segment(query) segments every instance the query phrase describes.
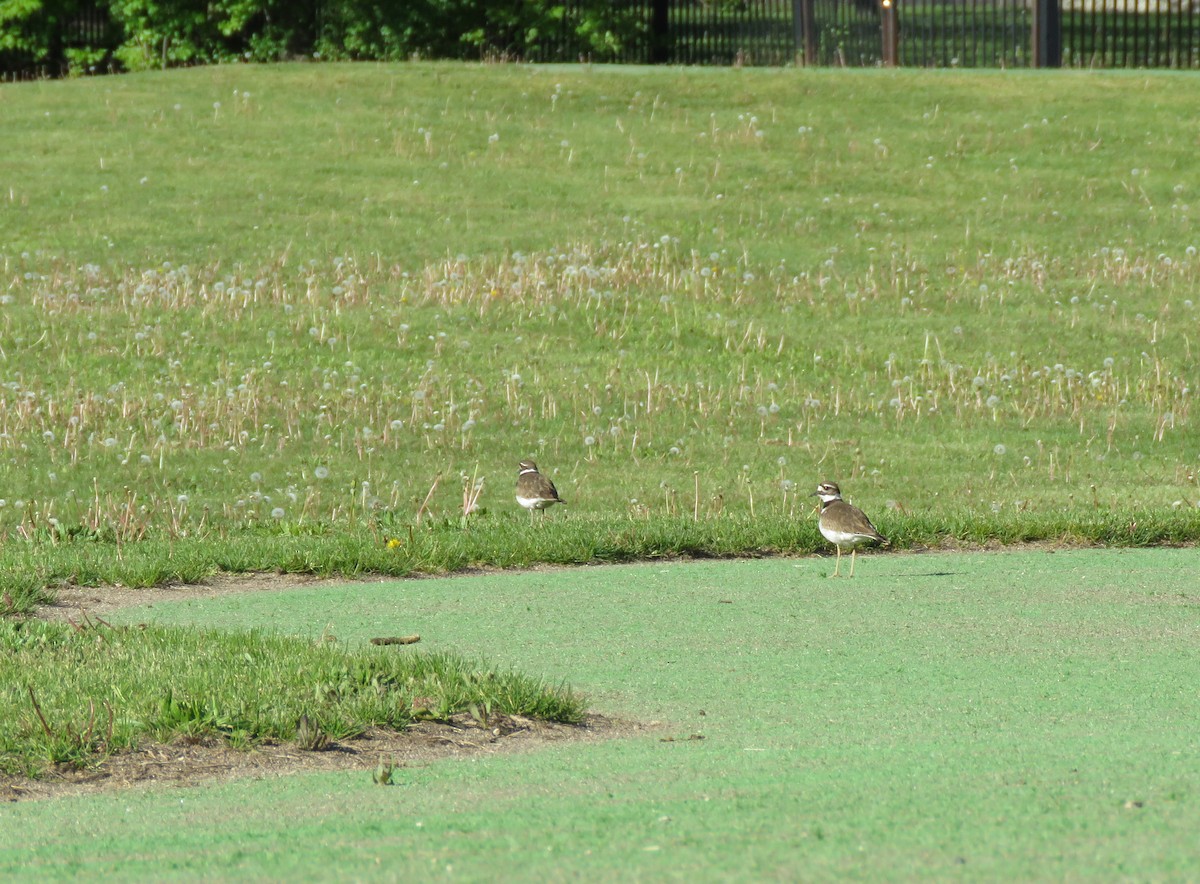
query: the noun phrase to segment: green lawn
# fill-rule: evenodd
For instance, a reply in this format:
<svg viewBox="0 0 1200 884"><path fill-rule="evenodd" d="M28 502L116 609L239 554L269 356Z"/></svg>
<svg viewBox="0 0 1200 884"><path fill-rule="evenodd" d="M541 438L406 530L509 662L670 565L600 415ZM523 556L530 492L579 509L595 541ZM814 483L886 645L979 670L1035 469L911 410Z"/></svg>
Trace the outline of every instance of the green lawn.
<svg viewBox="0 0 1200 884"><path fill-rule="evenodd" d="M460 567L463 545L481 562L505 563L526 522L510 495L519 458L535 456L566 499L570 555L537 552L553 561L644 556L636 537L654 534L661 552L704 552L811 551L806 494L830 478L900 541L1075 538L1132 545L1196 540L1200 457L1192 427L1197 232L1190 209L1199 187L1192 76L1152 73L732 70L367 64L223 67L0 87L0 108L12 149L0 170L0 263L6 281L0 299L0 536L11 610L25 609L58 580L152 583L200 577L216 568L355 572L380 567L384 542L405 541L389 574ZM483 481L479 505L462 540L464 486Z"/></svg>
<svg viewBox="0 0 1200 884"><path fill-rule="evenodd" d="M285 610L288 631L312 638L327 630L353 649L381 631L419 631L431 650L464 649L535 675L567 678L600 712L663 724L657 731L621 741L560 746L533 754L439 762L398 771L394 787L375 786L368 770L16 804L0 810L0 873L24 880L116 875L122 879L218 877L393 880L415 874L482 880L503 876L600 879L772 879L1181 880L1195 870L1200 719L1194 550L1129 550L863 556L854 580L828 579L830 559L658 564L506 574L267 593L125 611L120 622L277 629Z"/></svg>

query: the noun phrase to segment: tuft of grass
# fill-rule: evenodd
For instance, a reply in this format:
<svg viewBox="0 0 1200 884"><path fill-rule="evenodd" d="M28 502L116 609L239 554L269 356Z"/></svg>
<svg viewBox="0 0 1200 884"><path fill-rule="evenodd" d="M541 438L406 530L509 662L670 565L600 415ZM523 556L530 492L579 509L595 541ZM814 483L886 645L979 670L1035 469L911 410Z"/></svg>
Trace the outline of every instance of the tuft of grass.
<svg viewBox="0 0 1200 884"><path fill-rule="evenodd" d="M344 649L330 644L270 634L147 626L115 628L101 621L68 624L0 620L0 771L34 776L53 765L88 766L107 754L132 750L142 741L168 741L178 737L222 739L235 747L290 740L310 750L355 736L374 726L402 729L413 717L413 701L419 699L425 714L440 719L481 706L509 713L566 722L581 721L584 701L570 689L447 653L398 653L390 649Z"/></svg>
<svg viewBox="0 0 1200 884"><path fill-rule="evenodd" d="M0 617L30 613L37 605L47 604L53 601L54 593L48 586L51 581L43 570L34 566L6 575L3 587L0 591Z"/></svg>

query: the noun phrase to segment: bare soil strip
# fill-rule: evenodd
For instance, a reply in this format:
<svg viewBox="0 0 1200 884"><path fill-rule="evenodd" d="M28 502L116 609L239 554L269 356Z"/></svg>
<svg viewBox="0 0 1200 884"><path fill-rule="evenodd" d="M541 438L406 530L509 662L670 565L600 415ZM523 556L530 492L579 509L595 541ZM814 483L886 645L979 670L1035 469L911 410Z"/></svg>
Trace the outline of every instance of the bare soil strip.
<svg viewBox="0 0 1200 884"><path fill-rule="evenodd" d="M91 617L104 617L110 612L124 608L144 605L150 607L159 602L171 602L211 598L260 591L280 591L298 587L343 585L356 582L373 583L386 582L397 578L372 577L356 581L352 578L321 578L308 575L268 573L220 574L201 584L171 584L153 587L137 588L109 585L85 586L62 586L54 588L55 602L36 608L34 616L41 619L63 621L70 619L79 620L84 613Z"/></svg>
<svg viewBox="0 0 1200 884"><path fill-rule="evenodd" d="M290 744L268 744L249 749L235 749L216 739L199 741L179 739L167 744L149 744L133 752L107 757L84 771L66 767L48 772L36 779L0 774L0 801L43 799L160 785L188 786L241 778L263 778L318 771L361 771L367 777L381 765L393 765L392 781L403 782L405 769L441 759L535 750L568 741L591 741L614 738L650 730L654 727L591 715L582 725L566 725L514 716L493 715L485 726L465 713L446 722L418 721L403 732L374 729L356 739L333 743L321 751L307 751Z"/></svg>

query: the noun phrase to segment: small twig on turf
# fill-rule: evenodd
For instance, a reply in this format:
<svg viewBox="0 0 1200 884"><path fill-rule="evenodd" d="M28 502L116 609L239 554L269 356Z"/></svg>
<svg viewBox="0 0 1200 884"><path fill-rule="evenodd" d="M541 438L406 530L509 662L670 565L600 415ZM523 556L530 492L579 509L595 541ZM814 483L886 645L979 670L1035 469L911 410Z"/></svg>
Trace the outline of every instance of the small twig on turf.
<svg viewBox="0 0 1200 884"><path fill-rule="evenodd" d="M27 686L28 692L33 706L47 737L53 739L53 734L48 724L36 699L32 686Z"/></svg>
<svg viewBox="0 0 1200 884"><path fill-rule="evenodd" d="M370 643L377 646L390 645L403 645L414 644L420 641L420 634L414 634L407 636L379 637L370 639Z"/></svg>

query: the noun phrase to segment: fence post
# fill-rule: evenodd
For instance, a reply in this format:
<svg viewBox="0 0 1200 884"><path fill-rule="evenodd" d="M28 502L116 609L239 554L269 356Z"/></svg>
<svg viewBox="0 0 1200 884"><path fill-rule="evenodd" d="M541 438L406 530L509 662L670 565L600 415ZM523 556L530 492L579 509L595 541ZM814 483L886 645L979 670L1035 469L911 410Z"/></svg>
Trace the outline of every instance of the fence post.
<svg viewBox="0 0 1200 884"><path fill-rule="evenodd" d="M669 0L652 0L651 11L651 29L650 62L654 64L664 64L670 61L669 6Z"/></svg>
<svg viewBox="0 0 1200 884"><path fill-rule="evenodd" d="M792 0L794 44L798 53L802 53L803 58L802 63L806 66L812 66L818 64L818 42L815 18L814 0Z"/></svg>
<svg viewBox="0 0 1200 884"><path fill-rule="evenodd" d="M885 67L895 67L898 63L898 34L897 17L894 0L881 0L882 63Z"/></svg>
<svg viewBox="0 0 1200 884"><path fill-rule="evenodd" d="M1058 0L1032 0L1033 9L1031 38L1033 59L1033 66L1037 68L1055 68L1062 66L1062 41L1061 12Z"/></svg>

